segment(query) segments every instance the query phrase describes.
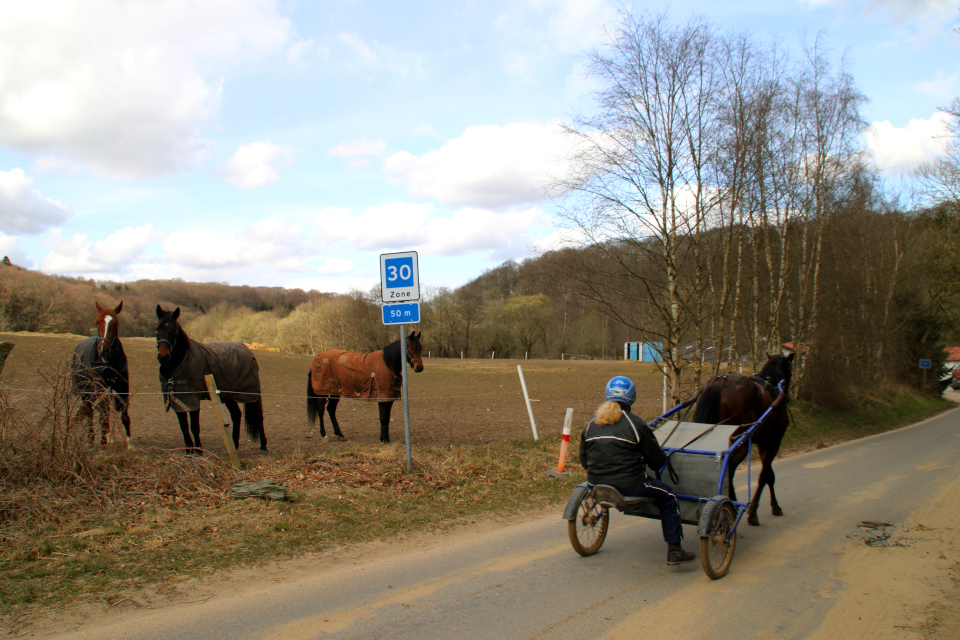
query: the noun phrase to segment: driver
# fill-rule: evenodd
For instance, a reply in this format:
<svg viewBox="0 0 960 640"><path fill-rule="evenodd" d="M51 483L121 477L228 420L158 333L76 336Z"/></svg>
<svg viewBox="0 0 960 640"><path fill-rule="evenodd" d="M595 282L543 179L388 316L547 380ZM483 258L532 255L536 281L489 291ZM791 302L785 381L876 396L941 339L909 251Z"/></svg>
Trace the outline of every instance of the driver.
<svg viewBox="0 0 960 640"><path fill-rule="evenodd" d="M630 379L624 376L616 376L607 383L605 390L606 402L599 407L595 416L582 431L580 446L580 461L587 473L588 482L593 485L604 484L614 486L623 496L650 497L660 512L663 535L668 545L667 565L677 565L693 561L696 555L681 548L682 525L677 498L668 485L658 479L647 476L646 467L659 470L666 464L666 457L653 433L644 421L629 411L636 398L636 387Z"/></svg>

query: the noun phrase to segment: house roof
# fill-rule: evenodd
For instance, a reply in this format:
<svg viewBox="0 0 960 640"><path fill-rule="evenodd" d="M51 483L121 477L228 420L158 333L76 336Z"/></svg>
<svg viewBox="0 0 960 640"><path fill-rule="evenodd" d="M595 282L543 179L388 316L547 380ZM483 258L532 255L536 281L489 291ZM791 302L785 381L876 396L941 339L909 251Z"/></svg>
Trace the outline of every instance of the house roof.
<svg viewBox="0 0 960 640"><path fill-rule="evenodd" d="M946 356L945 360L949 362L954 361L960 361L960 346L956 346L954 347L948 347L944 349Z"/></svg>

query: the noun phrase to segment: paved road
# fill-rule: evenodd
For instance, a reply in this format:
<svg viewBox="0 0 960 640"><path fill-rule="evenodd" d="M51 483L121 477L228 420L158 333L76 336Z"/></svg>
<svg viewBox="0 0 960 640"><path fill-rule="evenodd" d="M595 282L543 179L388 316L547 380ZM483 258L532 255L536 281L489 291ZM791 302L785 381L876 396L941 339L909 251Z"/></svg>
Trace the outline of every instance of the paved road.
<svg viewBox="0 0 960 640"><path fill-rule="evenodd" d="M778 497L786 516L774 519L766 506L760 511L761 527L741 526L731 573L719 581L708 580L697 563L669 569L658 522L613 514L611 531L601 552L583 559L571 550L560 513L503 520L502 526L426 544L404 543L372 561L347 559L314 573L291 574L290 581L268 583L238 595L220 594L206 602L151 611L125 611L114 625L96 628L85 625L61 638L83 638L244 640L249 639L435 639L478 640L508 638L582 640L586 638L804 638L817 628L846 586L832 576L845 549L868 534L856 525L862 521L903 523L913 511L960 474L960 408L910 428L778 461ZM687 526L688 544L696 546L695 528Z"/></svg>

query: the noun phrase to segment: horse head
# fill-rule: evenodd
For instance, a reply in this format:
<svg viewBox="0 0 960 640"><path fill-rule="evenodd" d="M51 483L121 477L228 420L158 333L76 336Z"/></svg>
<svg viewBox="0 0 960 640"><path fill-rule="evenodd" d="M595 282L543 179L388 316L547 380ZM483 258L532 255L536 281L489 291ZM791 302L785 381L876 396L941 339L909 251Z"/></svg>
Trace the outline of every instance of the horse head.
<svg viewBox="0 0 960 640"><path fill-rule="evenodd" d="M119 323L118 316L122 309L123 304L122 300L115 309L102 308L96 300L95 302L98 313L95 323L97 331L97 344L96 349L99 356L103 358L109 355L117 341L119 330Z"/></svg>
<svg viewBox="0 0 960 640"><path fill-rule="evenodd" d="M173 312L164 311L158 303L156 308L156 312L159 322L156 328L156 338L158 354L158 362L163 363L169 361L174 348L177 346L178 342L187 340L178 322L180 314L180 310L178 306Z"/></svg>
<svg viewBox="0 0 960 640"><path fill-rule="evenodd" d="M407 362L413 367L415 372L421 372L424 367L422 359L422 347L420 339L422 335L422 332L415 332L407 336Z"/></svg>
<svg viewBox="0 0 960 640"><path fill-rule="evenodd" d="M767 354L767 361L757 375L776 385L783 381L783 389L786 393L789 387L792 376L792 364L794 357L794 352L786 356L779 354L773 355Z"/></svg>

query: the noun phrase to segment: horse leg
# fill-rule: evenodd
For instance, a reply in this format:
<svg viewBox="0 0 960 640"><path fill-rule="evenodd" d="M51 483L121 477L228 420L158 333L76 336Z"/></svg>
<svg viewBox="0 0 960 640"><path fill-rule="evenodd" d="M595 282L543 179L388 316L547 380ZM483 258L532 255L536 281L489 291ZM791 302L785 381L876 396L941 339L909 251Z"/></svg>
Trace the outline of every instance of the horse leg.
<svg viewBox="0 0 960 640"><path fill-rule="evenodd" d="M334 431L334 435L338 437L341 440L346 440L340 429L336 416L336 411L340 398L338 397L331 397L328 401L327 411L331 421Z"/></svg>
<svg viewBox="0 0 960 640"><path fill-rule="evenodd" d="M84 397L80 402L80 406L78 412L80 419L87 423L89 440L90 445L95 445L95 432L93 426L93 412L94 414L93 403Z"/></svg>
<svg viewBox="0 0 960 640"><path fill-rule="evenodd" d="M101 397L97 402L98 419L101 433L101 439L100 446L101 450L105 450L107 446L110 433L109 412L109 403L107 397Z"/></svg>
<svg viewBox="0 0 960 640"><path fill-rule="evenodd" d="M239 440L240 426L242 418L242 413L237 402L230 399L226 399L222 401L229 413L231 418L232 428L232 438L235 450L239 450Z"/></svg>
<svg viewBox="0 0 960 640"><path fill-rule="evenodd" d="M247 432L251 440L259 439L261 453L267 452L267 442L263 422L262 400L258 400L251 403L245 403L244 408L244 421Z"/></svg>
<svg viewBox="0 0 960 640"><path fill-rule="evenodd" d="M203 452L200 437L200 432L199 417L200 413L199 409L195 411L191 411L189 415L190 419L190 429L193 437L194 447L194 455L203 456Z"/></svg>
<svg viewBox="0 0 960 640"><path fill-rule="evenodd" d="M380 402L378 405L381 428L380 439L381 443L387 444L390 443L389 432L390 415L393 403L392 401L388 402Z"/></svg>
<svg viewBox="0 0 960 640"><path fill-rule="evenodd" d="M782 516L783 512L776 499L774 490L775 476L772 466L772 462L775 457L779 447L769 448L761 449L760 454L762 466L759 476L757 490L748 507L747 512L748 524L756 526L760 524L757 513L759 503L764 486L768 486L771 494L771 511L774 516Z"/></svg>
<svg viewBox="0 0 960 640"><path fill-rule="evenodd" d="M728 463L728 497L735 502L737 501L734 485L734 476L736 470L746 457L749 452L749 448L745 446L742 446L732 454Z"/></svg>
<svg viewBox="0 0 960 640"><path fill-rule="evenodd" d="M128 446L131 437L130 426L130 420L128 410L128 402L122 399L118 396L114 396L114 406L116 411L120 417L121 424L123 425L128 441Z"/></svg>
<svg viewBox="0 0 960 640"><path fill-rule="evenodd" d="M319 427L321 438L326 439L324 413L328 399L325 397L316 397L315 399L317 410L319 417Z"/></svg>
<svg viewBox="0 0 960 640"><path fill-rule="evenodd" d="M185 452L186 455L193 455L194 449L194 444L190 434L188 420L188 415L185 413L177 412L176 414L182 434L184 440Z"/></svg>

